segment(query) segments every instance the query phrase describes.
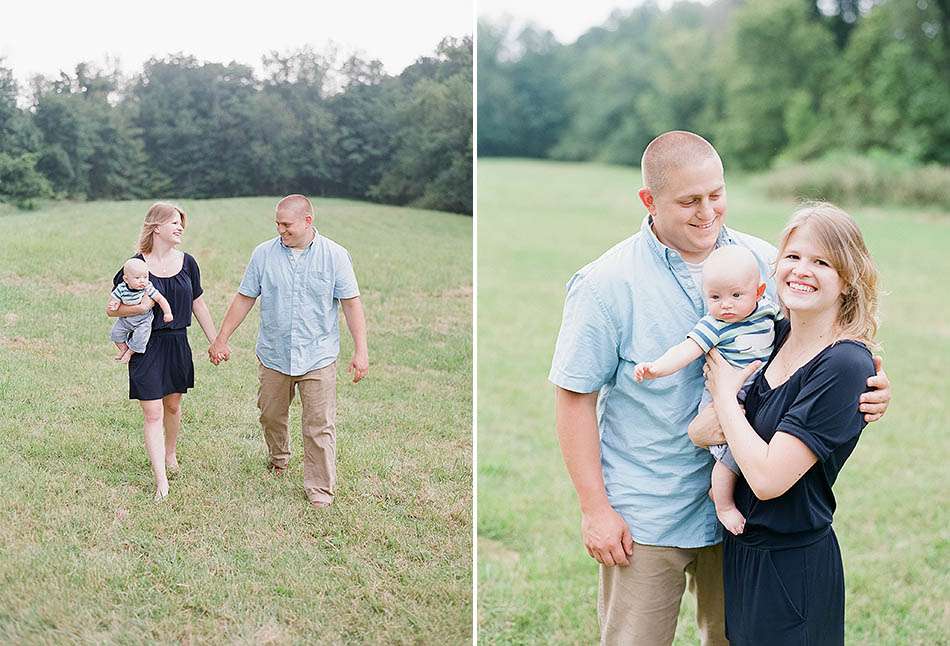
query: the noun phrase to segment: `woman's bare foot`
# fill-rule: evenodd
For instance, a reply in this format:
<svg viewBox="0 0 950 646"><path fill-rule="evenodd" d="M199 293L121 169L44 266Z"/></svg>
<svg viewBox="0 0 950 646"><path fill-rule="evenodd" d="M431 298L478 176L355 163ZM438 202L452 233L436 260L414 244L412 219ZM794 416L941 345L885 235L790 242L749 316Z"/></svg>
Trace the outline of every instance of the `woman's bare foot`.
<svg viewBox="0 0 950 646"><path fill-rule="evenodd" d="M170 456L166 455L165 468L166 466L166 473L170 476L176 476L180 473L180 468L179 464L175 455Z"/></svg>
<svg viewBox="0 0 950 646"><path fill-rule="evenodd" d="M744 530L745 520L744 516L734 507L722 509L717 508L716 512L719 520L732 534L737 535L741 534Z"/></svg>
<svg viewBox="0 0 950 646"><path fill-rule="evenodd" d="M156 487L156 491L154 497L154 502L161 502L167 498L169 491L169 486L167 480L162 486L161 484Z"/></svg>

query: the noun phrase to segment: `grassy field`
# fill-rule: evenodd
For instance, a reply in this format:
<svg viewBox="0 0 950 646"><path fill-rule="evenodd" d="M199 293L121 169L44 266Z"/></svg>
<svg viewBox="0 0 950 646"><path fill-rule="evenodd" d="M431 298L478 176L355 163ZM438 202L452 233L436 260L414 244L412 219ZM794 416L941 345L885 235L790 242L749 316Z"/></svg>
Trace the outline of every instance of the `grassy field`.
<svg viewBox="0 0 950 646"><path fill-rule="evenodd" d="M0 209L0 635L0 643L274 643L468 643L472 632L471 516L472 218L329 199L318 201L318 229L351 251L367 313L371 372L358 386L344 372L353 348L345 328L339 369L338 492L333 508L314 512L303 494L299 404L292 406L293 459L284 479L265 475L266 453L256 411L256 308L231 340L232 360L216 368L206 360L207 343L195 321L189 334L196 361L196 388L186 395L179 454L182 470L166 503L152 503L152 480L143 446L141 409L129 399L126 369L113 363L104 308L115 272L131 252L149 202L54 203L36 213ZM205 298L217 323L238 285L252 248L272 236L275 197L181 202L190 219L181 248L195 256L201 267Z"/></svg>
<svg viewBox="0 0 950 646"><path fill-rule="evenodd" d="M576 496L562 462L554 432L553 389L546 379L562 312L565 284L574 271L639 229L644 212L636 197L640 175L632 168L503 160L480 160L478 176L478 606L479 642L486 644L589 644L597 641L596 599L597 569L581 544ZM847 583L847 642L855 644L945 644L950 630L950 579L947 568L950 488L946 476L950 380L950 290L945 286L950 270L950 214L893 208L863 208L853 211L883 275L882 329L885 363L895 394L886 418L870 427L838 480L835 527L843 550ZM768 200L741 177L729 176L729 225L774 242L795 204ZM698 644L692 599L688 594L681 610L676 644Z"/></svg>

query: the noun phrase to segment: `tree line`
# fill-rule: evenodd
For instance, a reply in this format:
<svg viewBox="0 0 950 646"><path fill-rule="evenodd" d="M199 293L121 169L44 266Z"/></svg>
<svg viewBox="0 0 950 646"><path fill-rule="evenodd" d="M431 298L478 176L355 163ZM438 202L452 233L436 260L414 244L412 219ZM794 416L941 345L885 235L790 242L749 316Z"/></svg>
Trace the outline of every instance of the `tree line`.
<svg viewBox="0 0 950 646"><path fill-rule="evenodd" d="M712 140L729 165L760 170L780 163L816 159L838 152L892 156L908 162L950 164L950 0L755 0L718 0L708 5L682 1L663 11L653 3L613 14L604 25L591 29L572 44L559 44L550 32L530 26L516 33L508 23L478 22L478 154L485 156L522 156L638 165L641 152L656 134L672 129L690 129Z"/></svg>
<svg viewBox="0 0 950 646"><path fill-rule="evenodd" d="M263 57L263 78L258 78L252 66L236 63L199 62L194 56L179 54L148 60L140 72L125 78L118 70L82 63L57 78L38 76L30 80L29 107L19 108L17 98L21 93L13 72L0 61L0 199L28 207L40 198L125 199L166 196L203 198L296 193L346 197L472 214L473 43L470 37L443 40L433 55L421 57L397 76L384 74L381 63L352 56L338 63L334 54L321 54L308 47L284 54L273 52Z"/></svg>

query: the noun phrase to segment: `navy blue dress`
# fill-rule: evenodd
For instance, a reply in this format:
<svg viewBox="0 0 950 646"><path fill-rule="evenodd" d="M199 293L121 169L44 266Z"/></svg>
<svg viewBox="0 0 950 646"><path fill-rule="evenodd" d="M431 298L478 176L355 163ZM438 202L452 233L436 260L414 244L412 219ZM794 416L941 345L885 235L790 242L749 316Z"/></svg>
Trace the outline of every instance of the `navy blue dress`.
<svg viewBox="0 0 950 646"><path fill-rule="evenodd" d="M185 253L181 271L170 277L158 277L149 272L149 279L155 288L168 300L174 319L171 323L164 323L162 309L157 304L153 310L152 332L144 354L133 354L129 366L129 398L136 400L156 400L173 393L184 393L194 386L194 367L191 350L187 336L187 328L191 325L193 301L203 293L200 280L200 271L196 261L191 255ZM123 279L121 268L114 278L114 286ZM138 253L135 258L143 258Z"/></svg>
<svg viewBox="0 0 950 646"><path fill-rule="evenodd" d="M771 389L762 370L751 386L746 400L746 417L759 436L768 443L778 430L800 439L819 459L783 496L767 501L757 499L746 481L741 477L735 491L736 507L747 518L744 533L736 537L726 532L723 557L727 637L732 645L839 645L844 643L844 575L839 547L831 525L836 503L831 489L841 468L851 454L866 423L857 405L861 394L867 390L866 379L875 373L870 351L861 343L845 340L826 348L792 375L784 384ZM788 337L789 322L785 320L776 323L776 343L772 358Z"/></svg>

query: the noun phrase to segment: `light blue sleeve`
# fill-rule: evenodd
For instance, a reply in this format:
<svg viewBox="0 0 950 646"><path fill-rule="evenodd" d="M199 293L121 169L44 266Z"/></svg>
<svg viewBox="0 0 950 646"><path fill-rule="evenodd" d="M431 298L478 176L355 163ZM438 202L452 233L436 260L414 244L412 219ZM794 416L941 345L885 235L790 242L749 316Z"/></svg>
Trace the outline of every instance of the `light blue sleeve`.
<svg viewBox="0 0 950 646"><path fill-rule="evenodd" d="M243 295L252 298L256 298L260 296L261 290L261 280L264 258L266 251L261 245L253 252L239 287L238 292Z"/></svg>
<svg viewBox="0 0 950 646"><path fill-rule="evenodd" d="M341 248L335 255L334 259L335 263L335 273L333 295L334 299L345 299L354 298L360 295L358 286L350 255L346 250Z"/></svg>
<svg viewBox="0 0 950 646"><path fill-rule="evenodd" d="M590 393L598 390L615 376L620 360L619 356L620 336L618 328L592 285L581 276L576 275L569 283L562 321L548 380L560 387L578 393Z"/></svg>

